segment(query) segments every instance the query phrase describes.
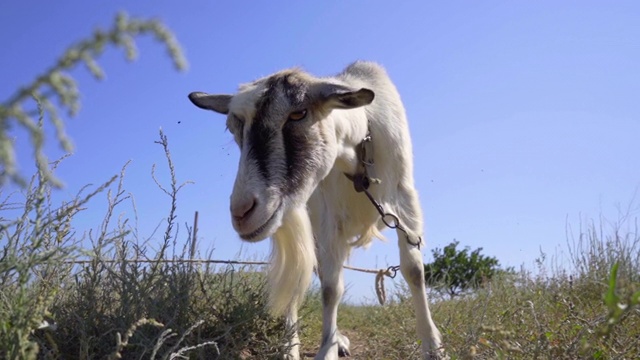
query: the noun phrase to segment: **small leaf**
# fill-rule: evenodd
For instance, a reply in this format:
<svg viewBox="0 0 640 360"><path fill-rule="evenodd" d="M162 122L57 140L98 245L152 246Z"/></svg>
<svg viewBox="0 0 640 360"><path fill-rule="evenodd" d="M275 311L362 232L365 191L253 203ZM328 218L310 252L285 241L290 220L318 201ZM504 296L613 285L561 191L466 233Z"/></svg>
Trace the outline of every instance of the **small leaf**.
<svg viewBox="0 0 640 360"><path fill-rule="evenodd" d="M594 360L595 359L599 359L603 358L603 352L600 350L596 350L593 355Z"/></svg>
<svg viewBox="0 0 640 360"><path fill-rule="evenodd" d="M632 295L631 294L630 304L628 305L634 306L640 304L640 290Z"/></svg>
<svg viewBox="0 0 640 360"><path fill-rule="evenodd" d="M604 299L605 303L611 312L616 310L619 298L615 292L618 266L620 264L616 263L612 267L609 282L609 287Z"/></svg>

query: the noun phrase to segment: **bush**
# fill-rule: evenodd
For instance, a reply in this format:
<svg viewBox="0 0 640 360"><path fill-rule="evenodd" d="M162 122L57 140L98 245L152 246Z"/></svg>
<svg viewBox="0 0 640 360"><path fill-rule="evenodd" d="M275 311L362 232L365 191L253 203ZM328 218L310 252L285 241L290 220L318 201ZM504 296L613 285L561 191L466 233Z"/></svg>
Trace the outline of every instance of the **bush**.
<svg viewBox="0 0 640 360"><path fill-rule="evenodd" d="M164 235L157 252L149 252L147 240L139 240L136 229L132 229L126 219L114 216L129 198L124 188L125 168L120 175L85 196L79 196L58 207L52 205L50 198L53 185L39 171L28 190L23 204L6 200L0 203L0 209L22 209L16 220L0 219L0 240L7 240L0 254L0 358L15 359L58 358L119 358L172 359L189 355L204 359L255 358L281 358L289 335L282 320L271 317L266 308L265 275L250 267L222 268L190 261L190 253L192 228L187 228L185 246L178 249L178 232L176 226L178 194L183 185L177 182L166 139L161 131L159 144L163 147L171 176L170 185L165 187L156 181L168 198L169 208ZM108 206L106 215L97 229L79 237L72 225L74 215L84 207L91 198L108 188ZM82 249L81 245L87 242L92 244L91 249Z"/></svg>
<svg viewBox="0 0 640 360"><path fill-rule="evenodd" d="M6 196L0 204L0 211L4 216L0 218L0 241L3 245L0 254L0 357L11 359L33 359L39 351L39 346L32 336L34 330L44 326L46 317L50 315L50 308L69 274L71 266L64 263L80 256L79 239L74 238L71 222L73 217L90 199L110 185L114 181L115 177L86 196L80 192L76 198L59 206L53 206L51 202L51 185L43 171L39 171L32 179L21 201L10 195ZM17 214L15 219L3 217L12 213Z"/></svg>
<svg viewBox="0 0 640 360"><path fill-rule="evenodd" d="M470 289L476 289L484 283L492 278L497 274L505 271L500 269L499 261L495 257L491 257L480 254L482 247L472 251L467 247L461 251L457 249L459 241L454 241L442 249L436 248L432 250L434 261L424 265L425 271L425 280L427 285L452 297L459 295Z"/></svg>

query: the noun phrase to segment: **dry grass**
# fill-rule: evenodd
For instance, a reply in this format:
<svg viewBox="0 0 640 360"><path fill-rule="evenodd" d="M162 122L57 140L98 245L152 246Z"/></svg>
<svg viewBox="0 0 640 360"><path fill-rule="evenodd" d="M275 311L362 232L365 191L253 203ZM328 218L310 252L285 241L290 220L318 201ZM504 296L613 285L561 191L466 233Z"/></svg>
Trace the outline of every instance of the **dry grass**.
<svg viewBox="0 0 640 360"><path fill-rule="evenodd" d="M620 321L608 333L608 310L603 301L603 296L607 291L606 278L595 282L585 278L572 278L561 276L546 279L540 278L531 278L529 274L521 273L514 276L495 279L489 287L478 291L473 295L452 299L443 299L432 304L432 314L443 335L447 352L453 359L640 359L640 311L636 308L625 313ZM406 297L407 289L399 289L393 302L385 306L353 306L343 305L340 310L339 327L352 340L352 359L420 359L415 334L415 321L410 298ZM303 318L303 350L310 356L316 351L321 332L319 308L319 299L316 295L316 300L310 302L315 310ZM622 303L627 305L632 291L640 289L637 277L632 287L618 288L618 292L624 294Z"/></svg>
<svg viewBox="0 0 640 360"><path fill-rule="evenodd" d="M265 283L263 274L250 267L220 267L163 261L187 259L191 236L191 228L184 235L187 243L177 238L176 214L178 193L184 184L178 185L166 138L161 132L159 143L164 149L171 177L168 185L157 183L167 196L168 212L162 244L149 244L126 219L114 217L119 208L128 204L129 196L124 188L125 166L120 175L87 195L78 197L59 206L52 204L50 183L43 172L35 175L21 202L14 196L0 204L3 214L15 214L16 218L0 217L0 337L0 358L19 359L45 358L50 359L84 359L121 358L170 359L188 356L200 358L270 358L282 353L287 336L282 321L270 317L265 308ZM81 235L77 234L72 223L73 216L84 208L90 199L103 190L107 191L108 207L104 218L96 228ZM90 262L74 266L73 261L79 257ZM135 262L128 259L152 260L146 263ZM160 248L156 251L149 251L149 247Z"/></svg>
<svg viewBox="0 0 640 360"><path fill-rule="evenodd" d="M81 359L114 358L137 359L281 359L287 338L282 319L271 318L266 311L265 281L260 269L245 267L217 267L176 262L137 263L127 259L166 260L189 259L191 228L184 235L186 241L180 241L175 225L178 194L182 185L178 184L165 137L161 135L160 142L167 158L172 180L163 190L167 196L168 214L163 239L157 251L149 251L149 244L126 219L114 218L118 208L129 202L124 186L124 173L92 191L84 188L75 199L57 206L51 203L50 187L41 174L35 176L22 201L8 200L0 203L3 214L17 214L15 218L0 217L0 357L12 359ZM536 275L523 271L497 278L473 294L452 299L433 296L432 313L444 337L447 352L452 359L640 359L640 312L635 304L640 300L640 238L633 218L627 217L616 223L587 224L575 239L570 237L570 267L563 269L541 269ZM396 288L388 305L341 306L338 326L352 340L352 359L419 359L419 345L415 339L415 320L407 289ZM318 291L312 291L301 311L302 352L308 358L314 355L321 336L321 303ZM110 205L104 219L93 231L78 235L72 225L73 216L101 191L106 189ZM619 263L617 281L608 281L613 263ZM65 263L79 257L92 260L83 266ZM54 326L43 326L45 320Z"/></svg>

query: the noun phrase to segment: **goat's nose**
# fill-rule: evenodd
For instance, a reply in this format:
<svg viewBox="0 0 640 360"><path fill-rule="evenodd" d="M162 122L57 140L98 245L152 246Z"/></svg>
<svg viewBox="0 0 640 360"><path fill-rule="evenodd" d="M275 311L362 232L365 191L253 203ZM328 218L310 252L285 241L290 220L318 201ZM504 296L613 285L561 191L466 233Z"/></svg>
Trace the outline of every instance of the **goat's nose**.
<svg viewBox="0 0 640 360"><path fill-rule="evenodd" d="M249 215L256 206L257 202L255 197L251 197L242 201L232 202L230 208L231 214L234 220L241 220Z"/></svg>

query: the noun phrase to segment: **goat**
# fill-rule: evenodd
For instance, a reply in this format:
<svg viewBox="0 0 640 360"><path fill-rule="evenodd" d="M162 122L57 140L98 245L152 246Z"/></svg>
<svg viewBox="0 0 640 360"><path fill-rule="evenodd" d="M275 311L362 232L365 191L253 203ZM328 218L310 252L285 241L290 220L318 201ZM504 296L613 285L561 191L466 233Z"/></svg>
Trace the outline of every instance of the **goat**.
<svg viewBox="0 0 640 360"><path fill-rule="evenodd" d="M386 208L392 209L402 222L406 232L398 231L401 272L409 285L417 319L417 331L425 358L443 358L441 336L430 315L424 279L424 271L420 246L423 232L422 213L413 179L412 147L404 107L395 86L381 66L371 62L358 61L350 65L337 76L322 78L315 77L297 68L284 70L241 86L235 95L215 95L199 92L189 94L190 101L198 107L227 115L227 126L241 150L238 171L230 201L231 223L241 239L252 243L272 236L271 268L268 273L270 283L269 306L274 315L285 314L287 326L293 333L285 359L299 359L299 342L297 332L297 311L309 286L316 266L321 283L323 310L322 343L315 359L332 359L349 354L349 341L337 328L338 305L344 292L343 265L353 246L367 246L374 237L382 238L380 231L385 226L378 212L365 195L354 190L354 185L348 177L356 174L362 163L360 146L365 136L371 135L377 181L369 189L372 196Z"/></svg>

